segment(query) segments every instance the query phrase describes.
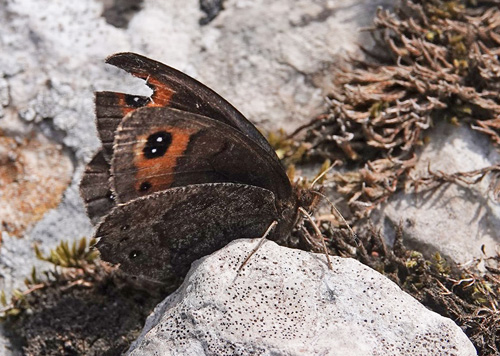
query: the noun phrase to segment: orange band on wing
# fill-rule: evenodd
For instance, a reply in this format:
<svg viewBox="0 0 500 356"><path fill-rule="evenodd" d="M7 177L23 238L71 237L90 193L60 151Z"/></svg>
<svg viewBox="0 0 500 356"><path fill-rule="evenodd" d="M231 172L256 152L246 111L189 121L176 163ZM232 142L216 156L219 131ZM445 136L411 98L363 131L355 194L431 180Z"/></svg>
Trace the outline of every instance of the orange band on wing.
<svg viewBox="0 0 500 356"><path fill-rule="evenodd" d="M147 85L153 89L153 93L151 96L151 101L149 101L145 107L166 107L170 106L170 101L175 92L170 88L160 81L152 77L144 77L135 75L147 81ZM118 105L121 109L123 117L129 113L137 109L138 107L131 106L126 99L128 96L133 97L132 95L121 93L116 93Z"/></svg>
<svg viewBox="0 0 500 356"><path fill-rule="evenodd" d="M153 89L152 102L147 106L152 107L165 107L169 106L170 100L174 93L172 89L165 86L165 84L158 80L153 77L149 77L147 78L143 78L147 80L147 85Z"/></svg>
<svg viewBox="0 0 500 356"><path fill-rule="evenodd" d="M188 146L191 135L198 131L193 129L189 130L168 126L163 127L155 127L151 129L150 133L137 137L137 142L134 148L134 164L137 170L135 188L137 191L141 191L141 185L146 183L150 186L148 193L169 188L173 182L175 170L177 163L178 157L184 154ZM149 159L144 156L143 151L149 137L153 134L162 131L168 132L172 137L171 143L163 156Z"/></svg>

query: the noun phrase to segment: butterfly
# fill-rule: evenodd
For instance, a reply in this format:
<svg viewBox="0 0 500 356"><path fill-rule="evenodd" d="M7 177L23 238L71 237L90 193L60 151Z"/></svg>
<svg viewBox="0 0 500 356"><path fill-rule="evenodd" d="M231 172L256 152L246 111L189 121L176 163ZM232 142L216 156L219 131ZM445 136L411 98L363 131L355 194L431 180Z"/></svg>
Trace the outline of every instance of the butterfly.
<svg viewBox="0 0 500 356"><path fill-rule="evenodd" d="M102 147L86 167L80 187L88 215L96 227L97 247L103 260L119 265L122 270L136 278L171 283L185 276L192 262L221 248L234 239L260 237L275 222L276 226L267 237L280 243L286 242L299 217L299 207L311 207L315 198L311 192L291 183L276 153L262 134L232 105L212 90L189 76L168 66L135 53L118 53L107 58L106 62L144 80L153 93L150 97L111 92L96 92L96 124Z"/></svg>

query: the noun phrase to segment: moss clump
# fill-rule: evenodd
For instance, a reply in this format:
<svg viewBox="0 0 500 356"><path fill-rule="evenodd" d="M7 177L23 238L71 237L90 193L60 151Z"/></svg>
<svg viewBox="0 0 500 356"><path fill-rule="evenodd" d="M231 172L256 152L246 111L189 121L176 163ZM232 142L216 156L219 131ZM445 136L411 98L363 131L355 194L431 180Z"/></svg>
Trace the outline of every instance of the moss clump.
<svg viewBox="0 0 500 356"><path fill-rule="evenodd" d="M93 241L84 238L71 244L63 242L45 256L39 249L35 248L37 257L52 264L55 269L44 271L40 277L34 269L31 275L25 282L27 290L14 292L9 302L3 292L0 296L0 300L3 304L2 315L6 328L11 334L13 340L20 344L25 354L34 355L81 355L85 354L106 355L115 355L123 353L142 330L146 318L166 293L155 286L141 286L134 284L117 270L103 263L97 256L97 251L92 248Z"/></svg>
<svg viewBox="0 0 500 356"><path fill-rule="evenodd" d="M35 245L35 253L38 259L48 262L56 266L64 267L83 268L94 264L94 262L99 255L98 251L91 248L95 245L96 241L95 239L91 239L87 245L87 239L84 237L78 241L74 241L71 247L69 246L68 242L63 241L54 249L50 251L49 256L44 256L39 249L37 245Z"/></svg>

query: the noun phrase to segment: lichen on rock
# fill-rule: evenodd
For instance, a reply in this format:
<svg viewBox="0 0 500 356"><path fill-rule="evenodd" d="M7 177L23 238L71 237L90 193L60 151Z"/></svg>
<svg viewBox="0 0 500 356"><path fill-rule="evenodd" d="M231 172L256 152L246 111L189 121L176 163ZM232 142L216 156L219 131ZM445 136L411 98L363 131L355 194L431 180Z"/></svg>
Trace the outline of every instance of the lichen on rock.
<svg viewBox="0 0 500 356"><path fill-rule="evenodd" d="M22 236L25 230L41 219L46 211L56 207L61 200L64 192L70 183L73 170L73 166L69 157L63 151L61 146L50 141L40 134L32 133L28 137L16 136L11 137L0 131L0 213L1 219L0 232L16 236Z"/></svg>

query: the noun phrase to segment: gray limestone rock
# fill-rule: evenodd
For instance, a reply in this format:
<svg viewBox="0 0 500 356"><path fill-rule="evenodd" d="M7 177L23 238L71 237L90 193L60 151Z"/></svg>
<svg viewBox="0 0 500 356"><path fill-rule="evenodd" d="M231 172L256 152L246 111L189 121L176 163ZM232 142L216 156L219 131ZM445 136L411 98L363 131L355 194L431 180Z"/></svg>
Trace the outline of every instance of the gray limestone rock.
<svg viewBox="0 0 500 356"><path fill-rule="evenodd" d="M489 193L491 180L487 178L476 185L469 186L465 184L446 183L437 189L414 194L399 193L392 197L389 202L373 215L379 223L385 236L395 236L395 227L402 221L405 234L404 238L408 246L414 247L430 256L437 251L459 263L465 263L475 258L484 257L483 251L488 256L493 256L500 243L500 206ZM412 175L415 177L428 175L428 168L435 172L441 171L450 174L481 169L500 161L500 154L482 134L474 131L465 125L457 126L445 123L441 123L431 130L429 144L424 147Z"/></svg>
<svg viewBox="0 0 500 356"><path fill-rule="evenodd" d="M450 320L430 311L381 274L352 259L332 257L333 270L329 270L323 255L284 248L268 241L252 257L239 276L236 272L243 260L256 244L258 240L236 240L221 250L196 262L180 288L160 304L149 318L142 334L129 351L128 356L149 355L294 355L477 355L474 347L459 327Z"/></svg>

